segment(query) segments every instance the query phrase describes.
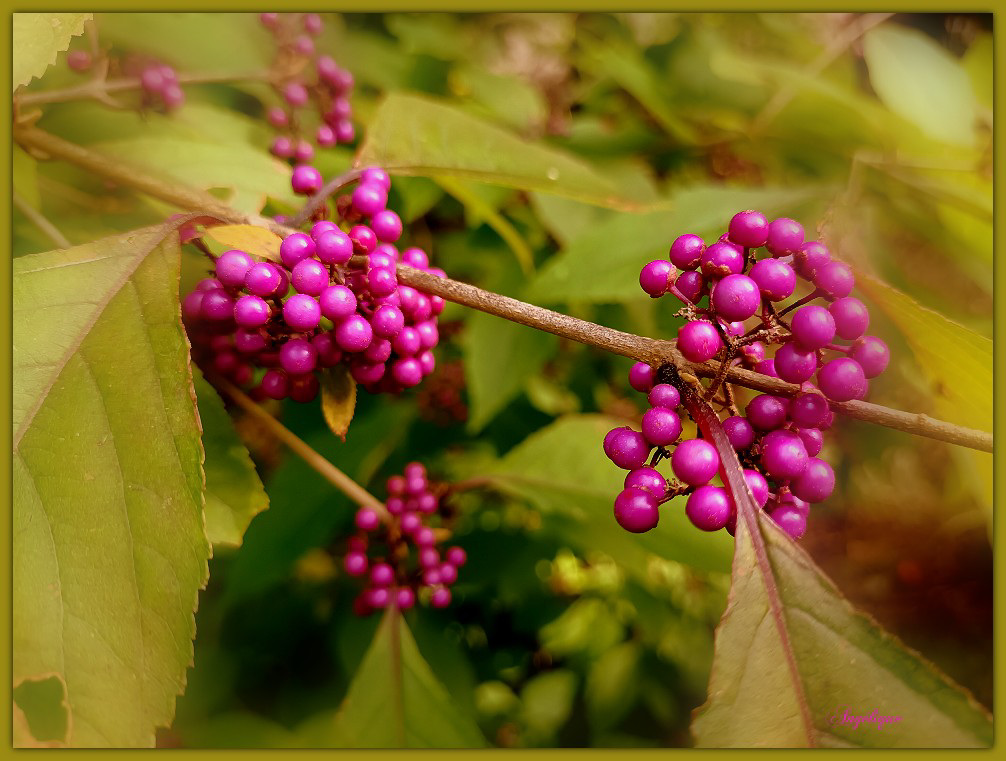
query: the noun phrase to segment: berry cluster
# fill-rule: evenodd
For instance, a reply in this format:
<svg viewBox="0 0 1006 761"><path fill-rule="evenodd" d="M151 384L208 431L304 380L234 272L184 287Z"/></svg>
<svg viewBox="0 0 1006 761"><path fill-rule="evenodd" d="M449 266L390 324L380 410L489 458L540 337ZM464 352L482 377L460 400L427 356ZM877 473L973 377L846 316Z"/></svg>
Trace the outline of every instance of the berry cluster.
<svg viewBox="0 0 1006 761"><path fill-rule="evenodd" d="M67 53L67 64L70 69L77 73L83 73L89 71L93 64L93 59L91 53L85 50L74 50Z"/></svg>
<svg viewBox="0 0 1006 761"><path fill-rule="evenodd" d="M819 241L805 241L803 226L788 217L769 221L759 211L741 211L731 219L727 233L708 246L697 234L680 235L670 247L669 259L646 263L640 274L640 286L654 299L670 292L686 306L680 312L688 321L679 329L677 347L685 358L696 363L719 358L723 370L734 364L802 386L792 399L763 393L752 398L741 415L735 404L732 388L719 377L707 391L707 397L722 389L724 409L731 413L721 424L745 467L744 475L756 500L794 539L804 535L809 505L829 498L836 482L831 466L820 457L823 435L835 419L829 403L865 398L869 379L881 374L889 362L889 349L880 338L865 335L870 320L866 305L851 295L855 278L849 265L833 259L827 247ZM677 442L683 428L677 410L681 392L673 385L656 382L651 366L639 362L629 371L630 386L648 395L650 408L643 416L641 433L625 427L608 432L603 450L616 465L630 471L615 504L615 518L627 531L644 532L658 525L658 505L678 495L688 494L685 511L694 526L709 531L735 527L736 510L725 488L709 484L721 466L715 446L700 438ZM668 456L676 481L669 484L654 466ZM809 282L806 292L781 309L776 308L796 293L799 278ZM764 247L768 255L758 259L757 250ZM827 306L809 303L821 299Z"/></svg>
<svg viewBox="0 0 1006 761"><path fill-rule="evenodd" d="M466 561L466 552L458 546L448 547L442 557L437 545L448 531L451 514L441 500L446 489L429 483L425 469L419 462L413 462L405 466L403 475L392 476L387 482L388 497L385 506L389 519L383 522L378 511L369 507L360 508L354 517L359 533L350 539L343 566L349 575L365 579L365 587L353 603L357 615L367 615L392 604L402 611L412 608L419 599L436 608L446 607L451 601L450 586L458 579L458 570Z"/></svg>
<svg viewBox="0 0 1006 761"><path fill-rule="evenodd" d="M317 13L295 14L262 13L259 20L273 34L277 47L276 71L289 73L281 77L275 88L284 105L269 108L266 119L281 133L274 139L270 149L274 156L299 164L306 164L314 158L314 146L325 148L355 141L355 129L351 119L352 111L349 99L354 83L353 74L339 66L329 55L317 55L314 39L323 29L323 21ZM294 172L294 192L309 195L321 188L320 176L312 167L310 172ZM304 136L308 112L307 106L312 105L320 116L320 123L314 130L314 144ZM314 71L313 82L303 76L303 71Z"/></svg>
<svg viewBox="0 0 1006 761"><path fill-rule="evenodd" d="M143 105L149 107L159 104L167 111L174 110L184 104L185 96L178 80L177 74L173 68L167 64L149 63L142 68L139 74L140 83L143 94Z"/></svg>
<svg viewBox="0 0 1006 761"><path fill-rule="evenodd" d="M197 361L241 386L251 385L258 367L265 370L252 390L252 397L312 401L320 385L313 371L345 362L353 378L371 392L398 392L417 385L435 369L433 349L439 341L438 318L444 307L444 300L398 283L396 269L398 261L441 277L446 273L430 266L426 252L414 247L399 252L394 244L403 232L400 218L386 207L390 178L384 170L372 168L363 171L360 182L350 196L348 216L358 222L345 231L328 219L315 222L309 233L297 232L285 237L280 248L281 263L257 261L241 250L228 250L216 258L214 276L203 280L183 300L182 309ZM367 256L363 267L348 266L354 254Z"/></svg>

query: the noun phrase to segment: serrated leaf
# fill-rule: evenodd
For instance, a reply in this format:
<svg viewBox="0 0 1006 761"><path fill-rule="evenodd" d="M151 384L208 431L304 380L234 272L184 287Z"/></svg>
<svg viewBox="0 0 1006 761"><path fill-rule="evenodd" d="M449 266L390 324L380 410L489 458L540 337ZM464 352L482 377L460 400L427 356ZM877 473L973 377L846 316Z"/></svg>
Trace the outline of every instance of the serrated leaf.
<svg viewBox="0 0 1006 761"><path fill-rule="evenodd" d="M347 695L334 720L329 739L332 746L350 748L462 748L485 747L486 741L472 720L454 704L450 695L438 681L419 652L411 633L398 611L392 608L385 613L378 630L351 684Z"/></svg>
<svg viewBox="0 0 1006 761"><path fill-rule="evenodd" d="M92 13L14 13L12 22L13 40L12 50L14 54L12 68L13 91L29 82L34 78L42 76L51 64L55 63L58 53L67 49L73 36L83 33L84 23L92 18Z"/></svg>
<svg viewBox="0 0 1006 761"><path fill-rule="evenodd" d="M931 137L953 144L971 146L975 144L975 100L969 77L961 65L942 47L923 32L893 24L884 24L867 32L863 40L863 54L869 70L870 82L880 98L891 110L914 124Z"/></svg>
<svg viewBox="0 0 1006 761"><path fill-rule="evenodd" d="M445 175L525 190L539 190L613 208L639 208L644 205L637 198L624 195L618 187L584 161L558 149L526 141L502 128L441 101L415 95L393 92L381 103L371 122L357 161L359 166L380 165L394 173L427 176Z"/></svg>
<svg viewBox="0 0 1006 761"><path fill-rule="evenodd" d="M185 219L71 248L18 258L13 265L14 471L13 682L55 673L66 683L70 731L68 741L73 746L153 746L155 727L169 725L193 655L194 615L198 593L207 580L209 547L202 518L202 454L185 338L178 305L179 247L176 229Z"/></svg>
<svg viewBox="0 0 1006 761"><path fill-rule="evenodd" d="M992 743L991 716L965 691L851 605L798 545L754 504L735 452L709 404L685 393L684 403L706 439L712 441L721 455L721 476L738 509L731 590L717 634L707 702L695 712L692 728L697 747L986 747ZM848 717L890 717L890 721L859 724Z"/></svg>
<svg viewBox="0 0 1006 761"><path fill-rule="evenodd" d="M265 228L254 225L217 225L207 228L206 234L218 242L229 248L238 249L254 256L280 263L280 246L283 240L279 236Z"/></svg>
<svg viewBox="0 0 1006 761"><path fill-rule="evenodd" d="M253 518L269 506L269 500L247 449L236 434L233 423L216 391L204 378L198 367L193 366L192 371L202 429L202 440L205 453L205 518L207 535L211 543L238 546L242 544L244 532Z"/></svg>
<svg viewBox="0 0 1006 761"><path fill-rule="evenodd" d="M357 385L344 364L340 363L321 372L321 404L324 417L331 431L344 442L350 425L354 415L357 396Z"/></svg>
<svg viewBox="0 0 1006 761"><path fill-rule="evenodd" d="M633 535L620 529L614 519L612 503L621 489L625 474L607 459L602 450L603 436L614 427L624 425L624 421L599 415L569 415L540 430L511 450L488 472L479 472L510 493L525 498L541 510L547 524L554 526L563 540L586 551L599 550L610 555L637 579L645 582L648 577L648 561L651 556L672 559L701 569L725 572L730 568L731 539L725 533L707 534L694 529L676 502L668 503L662 510L658 527L644 534Z"/></svg>
<svg viewBox="0 0 1006 761"><path fill-rule="evenodd" d="M567 245L559 255L551 258L528 287L528 299L540 302L572 301L590 303L648 299L638 286L639 269L648 261L657 257L666 258L669 247L677 235L695 233L706 237L724 232L733 214L742 209L755 208L771 215L792 214L803 204L823 194L823 188L786 189L782 188L743 189L709 185L680 189L668 199L666 210L638 214L626 213L617 214L585 229Z"/></svg>

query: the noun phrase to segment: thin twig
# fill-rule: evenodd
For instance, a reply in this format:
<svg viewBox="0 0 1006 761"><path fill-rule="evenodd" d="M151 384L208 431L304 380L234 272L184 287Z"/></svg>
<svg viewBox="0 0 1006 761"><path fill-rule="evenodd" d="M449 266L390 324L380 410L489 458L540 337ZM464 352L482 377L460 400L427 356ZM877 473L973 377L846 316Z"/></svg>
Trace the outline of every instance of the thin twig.
<svg viewBox="0 0 1006 761"><path fill-rule="evenodd" d="M325 458L229 381L213 374L212 382L215 387L221 390L239 406L263 424L269 432L282 442L309 465L356 504L374 509L380 516L383 521L389 520L390 516L383 503Z"/></svg>
<svg viewBox="0 0 1006 761"><path fill-rule="evenodd" d="M40 212L29 205L26 200L19 195L16 191L12 191L12 200L15 207L31 222L42 232L60 248L68 248L72 245L58 229Z"/></svg>
<svg viewBox="0 0 1006 761"><path fill-rule="evenodd" d="M14 96L20 106L30 106L89 99L102 99L114 93L140 89L142 85L140 79L135 77L112 80L91 80L71 87L18 94ZM206 84L248 81L270 81L269 72L259 72L240 75L178 75L178 84Z"/></svg>
<svg viewBox="0 0 1006 761"><path fill-rule="evenodd" d="M720 364L712 360L701 364L689 362L677 351L675 342L633 335L575 318L470 285L399 264L398 275L401 282L450 301L534 328L656 366L668 362L701 377L715 377ZM24 146L70 162L124 185L144 192L187 210L205 212L231 223L260 225L284 237L295 230L261 217L245 215L223 204L207 193L151 176L144 171L63 140L34 127L15 126L14 141ZM833 409L853 418L914 434L986 452L993 452L992 433L959 426L918 413L905 412L862 401L832 402ZM724 379L736 385L783 396L792 396L800 392L799 386L741 368L731 368ZM357 267L365 262L365 257L353 257Z"/></svg>

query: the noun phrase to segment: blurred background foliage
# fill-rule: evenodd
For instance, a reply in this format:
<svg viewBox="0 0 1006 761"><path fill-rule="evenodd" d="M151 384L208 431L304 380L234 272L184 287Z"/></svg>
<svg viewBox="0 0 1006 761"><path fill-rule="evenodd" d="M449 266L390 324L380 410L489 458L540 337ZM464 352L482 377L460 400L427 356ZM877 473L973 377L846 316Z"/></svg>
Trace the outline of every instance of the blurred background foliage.
<svg viewBox="0 0 1006 761"><path fill-rule="evenodd" d="M872 385L871 401L991 430L992 240L992 15L954 14L539 14L328 14L320 46L357 77L353 104L361 138L372 129L383 141L364 148L379 155L445 106L455 118L474 117L487 131L450 133L450 149L484 152L501 130L603 179L611 200L594 204L517 182L487 183L459 172L413 169L395 174L391 205L410 223L408 236L453 277L633 333L671 337L680 323L667 299L653 302L637 288L637 269L684 231L716 236L740 208L795 217L855 267L873 316L872 331L892 345L892 367ZM628 361L448 304L436 372L418 392L389 400L362 395L345 444L330 435L316 404L276 406L284 423L353 477L383 496L383 479L416 458L445 480L493 475L494 488L462 494L457 539L469 554L450 609L412 611L406 617L422 658L491 744L503 746L672 746L689 744L690 712L704 700L715 626L725 604L732 540L695 531L671 502L657 531L636 538L618 530L609 512L623 476L601 454L600 438L613 421L637 423L642 401L627 385ZM209 586L200 598L195 662L173 726L159 736L164 746L299 746L330 742L323 730L348 690L379 622L351 615L355 586L339 566L353 515L348 501L310 468L281 449L255 421L237 416L237 427L264 480L270 503L235 543L215 547ZM847 420L834 428L824 451L839 477L835 497L814 510L803 545L850 599L991 705L991 456ZM169 117L81 101L46 106L41 128L213 192L243 210L285 214L296 207L285 168L269 156L264 111L276 98L264 83L188 85L186 106ZM184 73L245 75L267 69L273 46L254 14L105 14L94 15L99 44L116 54L156 56ZM14 148L14 189L75 244L159 221L174 209L56 162L39 162ZM46 250L52 245L19 210L14 212L14 255ZM423 95L433 111L391 114L379 104L390 93ZM324 150L316 164L327 177L350 166L353 149ZM61 57L43 86L75 84ZM204 263L188 253L182 287L201 277Z"/></svg>

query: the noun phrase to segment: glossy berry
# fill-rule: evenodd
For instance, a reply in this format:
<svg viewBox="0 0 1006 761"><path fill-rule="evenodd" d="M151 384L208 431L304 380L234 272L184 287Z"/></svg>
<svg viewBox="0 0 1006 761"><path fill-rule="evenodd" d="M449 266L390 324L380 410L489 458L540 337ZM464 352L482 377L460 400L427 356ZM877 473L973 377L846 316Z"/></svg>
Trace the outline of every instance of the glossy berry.
<svg viewBox="0 0 1006 761"><path fill-rule="evenodd" d="M758 310L761 304L761 296L758 286L752 278L742 274L731 274L718 281L711 294L711 302L718 315L728 321L743 321L754 315Z"/></svg>
<svg viewBox="0 0 1006 761"><path fill-rule="evenodd" d="M854 340L860 338L868 328L870 320L869 313L865 305L858 298L848 296L834 301L829 307L829 311L834 319L837 335L846 340Z"/></svg>
<svg viewBox="0 0 1006 761"><path fill-rule="evenodd" d="M767 242L769 230L769 223L765 216L759 212L750 210L740 212L734 215L729 224L728 237L731 242L744 247L761 247Z"/></svg>
<svg viewBox="0 0 1006 761"><path fill-rule="evenodd" d="M644 362L636 362L630 369L628 377L629 383L633 389L642 393L647 393L653 388L654 373L652 367L648 364Z"/></svg>
<svg viewBox="0 0 1006 761"><path fill-rule="evenodd" d="M684 234L674 240L669 250L669 259L671 264L682 270L694 270L699 264L701 255L705 247L705 243L701 237L693 234Z"/></svg>
<svg viewBox="0 0 1006 761"><path fill-rule="evenodd" d="M702 274L708 277L721 277L731 274L742 273L745 261L743 250L734 244L724 241L720 241L709 246L701 255L700 262Z"/></svg>
<svg viewBox="0 0 1006 761"><path fill-rule="evenodd" d="M298 331L308 331L318 327L322 315L318 301L311 296L304 294L294 294L287 299L283 307L283 319L289 327Z"/></svg>
<svg viewBox="0 0 1006 761"><path fill-rule="evenodd" d="M307 165L301 165L294 168L291 178L291 183L293 191L298 194L305 195L312 195L318 192L321 188L323 184L323 180L319 171L314 167Z"/></svg>
<svg viewBox="0 0 1006 761"><path fill-rule="evenodd" d="M655 498L660 499L665 495L667 488L666 480L655 468L647 467L643 467L638 469L630 471L627 475L624 481L624 487L627 488L633 487L642 489L651 493Z"/></svg>
<svg viewBox="0 0 1006 761"><path fill-rule="evenodd" d="M826 462L815 457L809 457L805 471L798 478L791 483L790 488L795 496L809 503L816 503L824 501L830 497L835 487L835 476L832 467Z"/></svg>
<svg viewBox="0 0 1006 761"><path fill-rule="evenodd" d="M819 349L830 343L834 339L836 331L836 325L831 313L827 308L816 305L805 305L796 310L793 315L791 322L793 337L805 350Z"/></svg>
<svg viewBox="0 0 1006 761"><path fill-rule="evenodd" d="M250 295L242 295L234 304L234 320L240 326L248 328L263 326L269 321L271 311L269 306L260 296Z"/></svg>
<svg viewBox="0 0 1006 761"><path fill-rule="evenodd" d="M273 264L266 262L260 262L252 265L245 275L244 285L250 293L263 297L275 296L283 280L278 269Z"/></svg>
<svg viewBox="0 0 1006 761"><path fill-rule="evenodd" d="M671 280L671 275L675 270L669 261L659 259L650 262L643 267L639 276L639 283L644 292L654 298L658 297L666 293Z"/></svg>
<svg viewBox="0 0 1006 761"><path fill-rule="evenodd" d="M369 346L373 338L373 331L369 322L362 315L354 314L341 321L335 328L335 338L340 348L349 352L362 352Z"/></svg>
<svg viewBox="0 0 1006 761"><path fill-rule="evenodd" d="M643 467L651 448L642 434L627 427L612 429L605 437L603 443L603 449L608 458L617 466L626 470L635 470Z"/></svg>
<svg viewBox="0 0 1006 761"><path fill-rule="evenodd" d="M746 418L739 416L731 416L724 420L722 424L724 429L731 444L735 449L740 450L746 449L754 443L755 437L755 431L752 425Z"/></svg>
<svg viewBox="0 0 1006 761"><path fill-rule="evenodd" d="M677 343L678 350L689 360L695 362L703 362L712 358L718 352L722 345L721 339L714 325L706 320L694 320L687 323L679 329Z"/></svg>
<svg viewBox="0 0 1006 761"><path fill-rule="evenodd" d="M690 521L698 528L704 531L716 531L725 527L729 520L732 508L731 500L723 488L707 485L697 488L688 498L685 509L686 514Z"/></svg>
<svg viewBox="0 0 1006 761"><path fill-rule="evenodd" d="M823 435L821 430L817 428L798 428L797 432L804 444L809 457L815 457L820 453L823 447ZM833 414L829 410L829 415Z"/></svg>
<svg viewBox="0 0 1006 761"><path fill-rule="evenodd" d="M368 216L373 215L383 210L387 203L387 192L383 187L376 184L368 183L361 183L354 190L352 194L352 203L354 208L360 213Z"/></svg>
<svg viewBox="0 0 1006 761"><path fill-rule="evenodd" d="M804 243L804 228L797 222L788 218L779 218L772 221L769 226L766 244L766 249L776 257L780 257L796 252Z"/></svg>
<svg viewBox="0 0 1006 761"><path fill-rule="evenodd" d="M222 253L216 260L215 269L216 278L225 286L234 287L243 285L247 273L253 267L254 262L248 254L239 250L229 250Z"/></svg>
<svg viewBox="0 0 1006 761"><path fill-rule="evenodd" d="M875 336L867 336L855 342L850 353L849 357L859 363L866 378L872 378L882 373L886 368L890 359L890 352L885 342Z"/></svg>
<svg viewBox="0 0 1006 761"><path fill-rule="evenodd" d="M807 515L794 506L785 504L772 510L769 514L776 524L792 538L797 539L801 538L804 534L806 530L807 520Z"/></svg>
<svg viewBox="0 0 1006 761"><path fill-rule="evenodd" d="M773 362L774 368L779 378L788 382L799 384L811 378L818 367L818 360L814 351L805 349L795 341L791 340L781 346L776 352Z"/></svg>
<svg viewBox="0 0 1006 761"><path fill-rule="evenodd" d="M826 420L829 410L828 402L822 395L815 393L799 393L790 402L788 414L790 419L798 426L802 428L816 428Z"/></svg>
<svg viewBox="0 0 1006 761"><path fill-rule="evenodd" d="M818 241L807 241L794 255L794 264L797 274L808 280L813 280L817 271L831 261L830 251L824 244Z"/></svg>
<svg viewBox="0 0 1006 761"><path fill-rule="evenodd" d="M837 261L832 261L817 269L814 278L814 282L820 292L830 299L839 299L848 296L854 288L855 278L851 268L843 262Z"/></svg>
<svg viewBox="0 0 1006 761"><path fill-rule="evenodd" d="M835 401L847 401L860 398L865 395L867 387L865 374L862 367L853 359L845 357L829 360L817 373L817 385L826 396Z"/></svg>
<svg viewBox="0 0 1006 761"><path fill-rule="evenodd" d="M285 238L282 242L280 248L280 256L283 263L288 269L292 269L297 263L306 258L313 256L316 250L316 245L313 239L308 235L304 233L293 233Z"/></svg>
<svg viewBox="0 0 1006 761"><path fill-rule="evenodd" d="M659 519L659 510L657 504L657 498L650 492L640 488L628 487L618 494L614 503L614 515L616 520L621 527L633 533L643 533L656 527Z"/></svg>
<svg viewBox="0 0 1006 761"><path fill-rule="evenodd" d="M744 469L743 474L749 488L750 488L756 504L760 507L764 507L768 500L770 491L768 483L762 474L756 470Z"/></svg>
<svg viewBox="0 0 1006 761"><path fill-rule="evenodd" d="M682 430L682 425L679 417L674 411L659 407L654 407L647 411L642 417L642 432L647 441L654 446L667 446L677 440Z"/></svg>
<svg viewBox="0 0 1006 761"><path fill-rule="evenodd" d="M315 237L317 257L325 264L344 264L350 261L354 253L352 240L347 234L336 229L322 232Z"/></svg>
<svg viewBox="0 0 1006 761"><path fill-rule="evenodd" d="M373 531L380 523L380 519L377 511L372 508L364 507L358 510L355 517L355 522L358 528L365 531Z"/></svg>
<svg viewBox="0 0 1006 761"><path fill-rule="evenodd" d="M705 279L699 271L687 271L681 273L677 278L675 282L676 289L687 302L694 304L698 302L707 292L707 288Z"/></svg>
<svg viewBox="0 0 1006 761"><path fill-rule="evenodd" d="M393 211L386 209L375 213L371 220L371 226L378 240L388 243L392 243L398 240L401 236L403 229L402 222L399 216Z"/></svg>
<svg viewBox="0 0 1006 761"><path fill-rule="evenodd" d="M280 349L280 363L283 369L291 375L300 375L312 372L317 364L318 353L316 348L307 340L299 338L288 340Z"/></svg>
<svg viewBox="0 0 1006 761"><path fill-rule="evenodd" d="M679 443L672 454L671 459L671 467L676 477L683 482L692 486L700 486L707 483L716 473L720 464L718 453L713 445L702 439L689 439Z"/></svg>
<svg viewBox="0 0 1006 761"><path fill-rule="evenodd" d="M329 273L323 264L312 258L300 260L292 269L290 279L294 289L301 293L307 294L311 296L319 296L329 284Z"/></svg>
<svg viewBox="0 0 1006 761"><path fill-rule="evenodd" d="M325 317L337 323L357 312L357 299L352 290L344 285L330 285L322 290L319 297L320 310Z"/></svg>
<svg viewBox="0 0 1006 761"><path fill-rule="evenodd" d="M774 302L781 301L791 296L795 290L796 274L790 265L775 258L767 258L758 261L753 265L749 273L750 278L756 283L762 295L770 301Z"/></svg>
<svg viewBox="0 0 1006 761"><path fill-rule="evenodd" d="M660 407L673 410L680 405L680 394L676 387L669 384L658 384L653 386L648 395L648 402L651 407Z"/></svg>
<svg viewBox="0 0 1006 761"><path fill-rule="evenodd" d="M788 409L788 404L780 397L767 394L762 394L755 397L750 401L745 409L746 419L753 428L762 431L771 431L782 427L786 421Z"/></svg>
<svg viewBox="0 0 1006 761"><path fill-rule="evenodd" d="M784 430L776 430L766 434L762 442L762 464L767 475L776 480L788 481L801 475L806 468L808 457L802 441L798 435L790 431Z"/></svg>
<svg viewBox="0 0 1006 761"><path fill-rule="evenodd" d="M389 339L398 335L404 327L405 319L400 309L394 306L385 304L375 310L371 318L371 324L375 335L384 338ZM420 345L423 346L423 336L420 332Z"/></svg>
<svg viewBox="0 0 1006 761"><path fill-rule="evenodd" d="M92 59L91 55L88 51L80 50L72 51L67 54L67 63L70 69L78 73L87 71L92 66Z"/></svg>

